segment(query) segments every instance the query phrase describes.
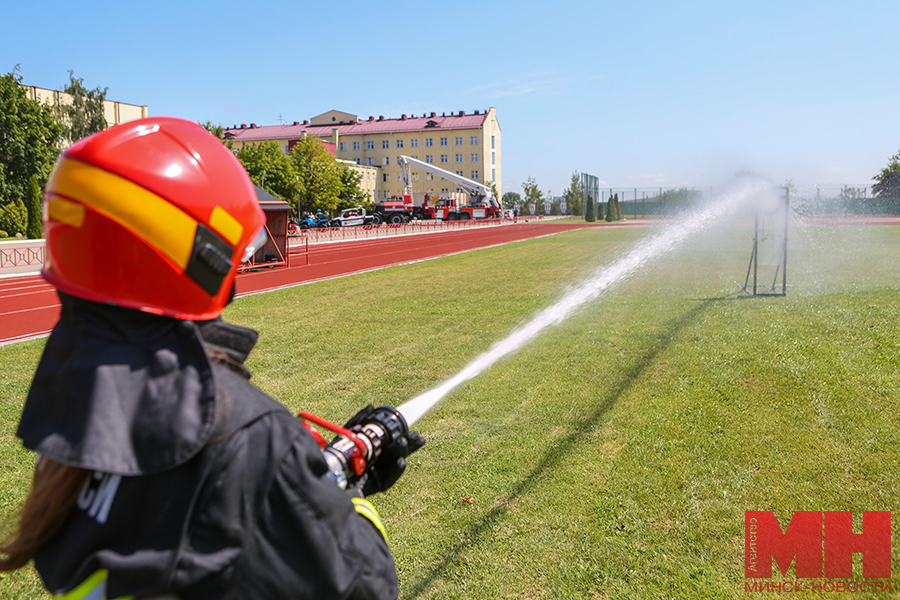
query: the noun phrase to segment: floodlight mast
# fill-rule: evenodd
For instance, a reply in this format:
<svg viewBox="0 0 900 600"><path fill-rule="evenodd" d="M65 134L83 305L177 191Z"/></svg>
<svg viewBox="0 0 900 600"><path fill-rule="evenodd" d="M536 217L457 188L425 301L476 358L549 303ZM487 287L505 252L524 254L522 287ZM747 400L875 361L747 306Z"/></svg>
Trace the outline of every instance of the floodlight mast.
<svg viewBox="0 0 900 600"><path fill-rule="evenodd" d="M454 183L468 193L470 205L484 203L499 209L499 204L490 187L484 185L417 159L403 155L399 158L401 169L401 177L403 184L404 194L411 194L411 179L409 171L411 165L416 167L430 174L439 176Z"/></svg>

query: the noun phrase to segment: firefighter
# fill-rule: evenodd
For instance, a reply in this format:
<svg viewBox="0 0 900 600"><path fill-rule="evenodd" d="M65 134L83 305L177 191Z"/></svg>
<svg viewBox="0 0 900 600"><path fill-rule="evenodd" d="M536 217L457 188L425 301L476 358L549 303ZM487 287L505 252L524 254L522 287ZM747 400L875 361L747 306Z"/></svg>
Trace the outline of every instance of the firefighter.
<svg viewBox="0 0 900 600"><path fill-rule="evenodd" d="M219 314L232 296L237 266L264 243L264 218L248 176L230 151L194 122L155 116L114 127L76 143L63 153L49 180L44 198L47 257L42 276L57 288L62 305L60 318L47 342L24 407L17 434L38 455L32 485L14 537L1 548L0 570L17 569L32 559L49 592L67 599L96 598L394 598L397 594L396 570L377 511L364 497L388 488L405 469L405 457L425 442L413 432L392 442L354 487L344 490L329 478L321 449L295 416L249 383L244 361L258 337L254 331L222 322Z"/></svg>

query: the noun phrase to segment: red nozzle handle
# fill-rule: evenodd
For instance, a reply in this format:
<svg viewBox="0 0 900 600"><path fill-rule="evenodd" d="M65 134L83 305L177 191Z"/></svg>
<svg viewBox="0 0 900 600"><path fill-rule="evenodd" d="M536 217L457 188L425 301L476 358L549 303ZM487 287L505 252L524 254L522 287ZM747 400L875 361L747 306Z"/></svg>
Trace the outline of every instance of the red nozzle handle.
<svg viewBox="0 0 900 600"><path fill-rule="evenodd" d="M367 448L364 442L353 432L343 427L334 424L313 414L305 412L299 412L298 417L307 421L310 421L322 427L348 439L355 445L357 451L347 458L353 471L357 475L361 475L365 472L366 464L365 458L367 452Z"/></svg>

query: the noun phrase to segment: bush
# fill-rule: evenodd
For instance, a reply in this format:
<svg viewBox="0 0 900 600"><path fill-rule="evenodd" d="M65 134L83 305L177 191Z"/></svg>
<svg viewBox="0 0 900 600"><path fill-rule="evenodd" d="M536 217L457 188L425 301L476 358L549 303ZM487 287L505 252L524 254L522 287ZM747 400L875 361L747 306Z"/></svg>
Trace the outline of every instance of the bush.
<svg viewBox="0 0 900 600"><path fill-rule="evenodd" d="M28 194L25 207L26 209L26 236L30 239L39 239L43 237L42 221L41 216L41 189L36 176L30 176L28 183Z"/></svg>
<svg viewBox="0 0 900 600"><path fill-rule="evenodd" d="M5 238L9 237L7 232L3 230L0 230L0 238Z"/></svg>
<svg viewBox="0 0 900 600"><path fill-rule="evenodd" d="M0 227L12 234L23 232L26 230L27 222L27 212L24 203L18 199L0 208Z"/></svg>

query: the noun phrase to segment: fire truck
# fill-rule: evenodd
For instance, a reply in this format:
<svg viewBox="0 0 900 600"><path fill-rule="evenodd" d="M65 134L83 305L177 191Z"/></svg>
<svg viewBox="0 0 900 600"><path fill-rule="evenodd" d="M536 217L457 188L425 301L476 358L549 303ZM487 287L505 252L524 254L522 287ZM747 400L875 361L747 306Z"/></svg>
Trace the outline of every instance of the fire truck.
<svg viewBox="0 0 900 600"><path fill-rule="evenodd" d="M408 220L414 218L450 220L460 220L490 218L500 218L501 208L491 189L484 185L411 157L401 155L399 159L401 168L401 178L404 185L403 194L392 196L391 201L395 206L403 205ZM413 165L429 174L438 176L453 183L468 194L468 203L464 204L453 198L442 198L432 202L429 195L425 194L420 205L415 205L415 200L411 190L411 180L410 169Z"/></svg>
<svg viewBox="0 0 900 600"><path fill-rule="evenodd" d="M407 222L415 218L423 219L426 218L420 207L414 205L413 196L409 194L393 195L390 201L374 203L369 207L369 211L373 216L375 224L386 223L398 224ZM427 205L427 196L423 203Z"/></svg>

